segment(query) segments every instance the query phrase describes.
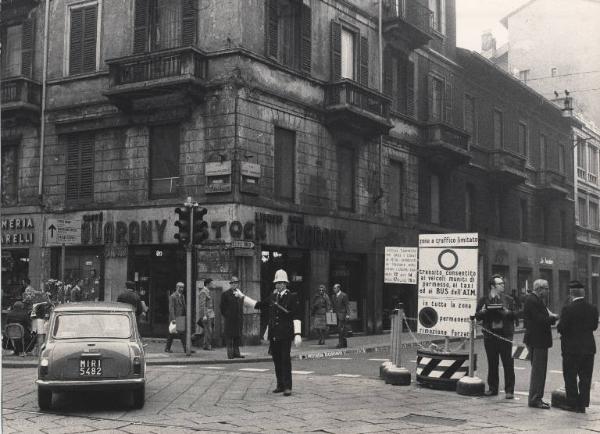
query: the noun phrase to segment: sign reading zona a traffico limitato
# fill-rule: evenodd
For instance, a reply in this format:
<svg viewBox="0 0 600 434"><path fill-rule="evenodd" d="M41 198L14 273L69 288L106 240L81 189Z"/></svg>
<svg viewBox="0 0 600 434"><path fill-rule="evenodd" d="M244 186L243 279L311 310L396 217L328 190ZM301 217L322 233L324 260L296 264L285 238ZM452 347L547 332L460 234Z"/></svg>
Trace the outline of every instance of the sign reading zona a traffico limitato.
<svg viewBox="0 0 600 434"><path fill-rule="evenodd" d="M419 257L418 308L418 333L441 336L456 337L468 337L470 332L470 316L475 314L477 299L478 265L478 233L456 233L454 234L425 234L419 235Z"/></svg>

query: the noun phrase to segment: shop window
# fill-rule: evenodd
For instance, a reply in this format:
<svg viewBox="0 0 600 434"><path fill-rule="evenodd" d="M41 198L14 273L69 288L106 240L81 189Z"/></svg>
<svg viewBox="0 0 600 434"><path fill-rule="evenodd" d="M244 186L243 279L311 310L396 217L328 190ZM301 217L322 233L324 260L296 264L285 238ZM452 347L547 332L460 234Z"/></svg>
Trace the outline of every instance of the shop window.
<svg viewBox="0 0 600 434"><path fill-rule="evenodd" d="M2 304L2 309L6 309L22 299L22 293L25 287L22 283L23 279L28 278L29 270L29 249L10 249L2 248L1 264Z"/></svg>
<svg viewBox="0 0 600 434"><path fill-rule="evenodd" d="M338 207L343 210L354 211L355 206L355 202L354 198L355 194L355 158L354 149L343 146L337 146L338 180Z"/></svg>
<svg viewBox="0 0 600 434"><path fill-rule="evenodd" d="M493 110L493 124L494 144L494 148L499 149L503 149L503 113L498 110Z"/></svg>
<svg viewBox="0 0 600 434"><path fill-rule="evenodd" d="M177 125L162 125L150 128L150 197L154 198L167 197L177 195L180 182L180 127Z"/></svg>
<svg viewBox="0 0 600 434"><path fill-rule="evenodd" d="M296 135L294 131L281 128L275 126L275 133L274 138L275 142L274 157L274 193L276 198L292 202L295 200L295 147Z"/></svg>
<svg viewBox="0 0 600 434"><path fill-rule="evenodd" d="M197 0L135 0L134 34L133 51L137 53L194 45L196 41L198 7Z"/></svg>
<svg viewBox="0 0 600 434"><path fill-rule="evenodd" d="M529 220L528 201L525 199L520 199L520 241L528 241L529 224Z"/></svg>
<svg viewBox="0 0 600 434"><path fill-rule="evenodd" d="M12 206L18 204L18 146L4 144L1 153L1 169L2 167L1 178L2 185L1 188L1 202L3 206Z"/></svg>
<svg viewBox="0 0 600 434"><path fill-rule="evenodd" d="M66 183L66 202L74 202L93 199L94 167L94 133L83 133L66 136L67 152Z"/></svg>
<svg viewBox="0 0 600 434"><path fill-rule="evenodd" d="M97 64L97 55L98 5L95 3L75 6L70 8L69 58L69 74L72 75L96 71Z"/></svg>
<svg viewBox="0 0 600 434"><path fill-rule="evenodd" d="M520 298L516 302L522 302L525 295L532 290L533 279L532 274L532 270L528 268L518 268L517 273L517 283L518 293Z"/></svg>
<svg viewBox="0 0 600 434"><path fill-rule="evenodd" d="M390 213L395 216L403 218L403 206L405 190L405 173L403 163L398 161L391 161L390 166L391 170L390 175Z"/></svg>

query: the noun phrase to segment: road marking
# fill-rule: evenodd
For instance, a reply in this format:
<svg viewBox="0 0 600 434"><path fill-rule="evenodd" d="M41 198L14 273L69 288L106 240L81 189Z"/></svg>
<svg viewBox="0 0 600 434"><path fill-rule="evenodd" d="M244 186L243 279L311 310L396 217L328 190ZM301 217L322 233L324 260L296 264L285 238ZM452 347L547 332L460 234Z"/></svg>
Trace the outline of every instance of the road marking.
<svg viewBox="0 0 600 434"><path fill-rule="evenodd" d="M556 374L561 374L562 376L563 372L562 370L551 370L548 372Z"/></svg>
<svg viewBox="0 0 600 434"><path fill-rule="evenodd" d="M352 360L352 358L344 357L332 357L331 360Z"/></svg>
<svg viewBox="0 0 600 434"><path fill-rule="evenodd" d="M214 366L200 366L201 369L207 369L220 370L224 370L225 368L226 367Z"/></svg>
<svg viewBox="0 0 600 434"><path fill-rule="evenodd" d="M334 377L338 377L355 378L359 377L362 375L352 374L335 374Z"/></svg>
<svg viewBox="0 0 600 434"><path fill-rule="evenodd" d="M389 361L389 359L382 359L372 358L367 360L371 361L384 362Z"/></svg>
<svg viewBox="0 0 600 434"><path fill-rule="evenodd" d="M516 395L527 396L529 395L528 392L523 392L515 391L514 394Z"/></svg>
<svg viewBox="0 0 600 434"><path fill-rule="evenodd" d="M241 368L238 370L242 371L251 372L264 372L269 371L269 369L253 368Z"/></svg>
<svg viewBox="0 0 600 434"><path fill-rule="evenodd" d="M183 365L162 365L162 367L167 368L184 368L189 366Z"/></svg>
<svg viewBox="0 0 600 434"><path fill-rule="evenodd" d="M418 362L416 361L418 360L412 360L409 362L414 363Z"/></svg>
<svg viewBox="0 0 600 434"><path fill-rule="evenodd" d="M514 369L517 370L524 370L527 368L523 367L519 367L515 366Z"/></svg>
<svg viewBox="0 0 600 434"><path fill-rule="evenodd" d="M293 369L292 374L306 375L314 373L314 371L294 371Z"/></svg>

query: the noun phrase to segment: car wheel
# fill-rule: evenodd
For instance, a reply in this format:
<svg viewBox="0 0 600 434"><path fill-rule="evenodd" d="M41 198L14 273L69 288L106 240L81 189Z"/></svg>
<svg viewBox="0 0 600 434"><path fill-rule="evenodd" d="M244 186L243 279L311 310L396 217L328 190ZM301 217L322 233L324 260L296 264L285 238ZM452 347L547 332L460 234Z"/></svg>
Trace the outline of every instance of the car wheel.
<svg viewBox="0 0 600 434"><path fill-rule="evenodd" d="M46 410L50 409L52 401L52 393L50 390L46 390L41 388L38 388L38 405L41 410Z"/></svg>
<svg viewBox="0 0 600 434"><path fill-rule="evenodd" d="M139 409L143 408L145 400L145 386L141 386L143 387L136 389L132 391L133 403L133 408L138 409Z"/></svg>

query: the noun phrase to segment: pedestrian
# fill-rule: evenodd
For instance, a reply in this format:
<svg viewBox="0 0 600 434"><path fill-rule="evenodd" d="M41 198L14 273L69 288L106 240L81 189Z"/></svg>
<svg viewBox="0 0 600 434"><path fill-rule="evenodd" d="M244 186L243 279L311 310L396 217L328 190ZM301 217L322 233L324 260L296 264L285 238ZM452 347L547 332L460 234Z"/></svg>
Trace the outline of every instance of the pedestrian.
<svg viewBox="0 0 600 434"><path fill-rule="evenodd" d="M215 316L214 307L214 301L210 292L214 286L213 281L210 277L204 280L204 286L197 294L196 313L196 317L204 329L203 340L203 349L208 351L212 350L212 338L214 327L214 320Z"/></svg>
<svg viewBox="0 0 600 434"><path fill-rule="evenodd" d="M221 313L224 319L224 330L223 334L226 341L227 355L229 359L240 358L245 358L240 353L240 348L243 324L243 301L234 294L238 291L241 292L239 289L239 280L237 276L231 276L230 281L230 288L224 292L221 297L220 308Z"/></svg>
<svg viewBox="0 0 600 434"><path fill-rule="evenodd" d="M485 396L497 396L499 389L499 360L501 358L504 372L505 399L514 399L514 388L515 382L514 361L512 357L512 341L514 333L514 320L515 316L514 300L509 296L505 295L505 283L502 275L494 274L489 281L489 293L478 301L475 317L483 323L484 346L488 363L488 385L489 389L484 392Z"/></svg>
<svg viewBox="0 0 600 434"><path fill-rule="evenodd" d="M137 319L143 311L141 301L139 296L135 290L135 282L131 281L126 281L125 285L126 289L118 295L116 302L129 303L134 309L135 314ZM74 287L71 291L72 294L75 288Z"/></svg>
<svg viewBox="0 0 600 434"><path fill-rule="evenodd" d="M548 350L552 345L552 336L551 325L555 323L559 316L552 313L546 307L544 300L547 296L549 289L547 280L539 279L533 282L533 289L525 300L523 313L525 330L524 342L528 349L531 360L531 371L529 391L528 404L531 407L543 409L549 409L550 405L543 400L547 370Z"/></svg>
<svg viewBox="0 0 600 434"><path fill-rule="evenodd" d="M327 330L326 313L331 311L331 301L329 297L326 293L325 285L319 285L318 293L313 300L311 312L313 322L312 326L317 332L319 339L318 345L323 345L326 331Z"/></svg>
<svg viewBox="0 0 600 434"><path fill-rule="evenodd" d="M336 313L338 324L338 337L339 341L336 348L347 348L346 330L347 322L349 318L349 303L347 294L341 291L341 285L337 282L333 287L334 294L332 302L334 310Z"/></svg>
<svg viewBox="0 0 600 434"><path fill-rule="evenodd" d="M23 328L24 332L23 341L17 340L15 342L14 355L18 355L24 353L28 350L27 346L31 339L31 324L30 315L27 311L24 303L20 301L17 301L13 304L12 308L8 313L6 317L6 324L20 324Z"/></svg>
<svg viewBox="0 0 600 434"><path fill-rule="evenodd" d="M590 400L590 392L596 346L593 333L598 327L599 314L597 308L585 300L585 292L583 284L578 281L571 281L568 286L570 290L571 301L562 309L557 329L561 336L561 345L563 373L567 400L567 404L564 409L581 413L585 413L585 408L589 406Z"/></svg>
<svg viewBox="0 0 600 434"><path fill-rule="evenodd" d="M186 302L184 294L183 295L185 285L181 282L177 282L175 291L174 291L169 298L169 319L170 323L175 322L176 329L176 333L169 333L166 342L165 352L170 353L172 343L175 337L178 337L182 343L183 351L187 354L186 347L185 325L186 323Z"/></svg>
<svg viewBox="0 0 600 434"><path fill-rule="evenodd" d="M292 389L291 348L292 340L297 347L301 344L301 326L298 296L286 287L289 283L287 274L284 269L276 270L274 279L275 289L267 299L260 301L256 301L237 290L234 295L241 298L245 306L269 312L269 323L268 328L269 350L272 357L275 369L277 385L272 393L281 393L285 396L290 396Z"/></svg>
<svg viewBox="0 0 600 434"><path fill-rule="evenodd" d="M71 290L70 298L71 302L79 302L83 301L83 292L82 288L83 284L83 279L78 279L76 284Z"/></svg>
<svg viewBox="0 0 600 434"><path fill-rule="evenodd" d="M31 282L29 278L22 279L22 284L24 288L22 295L22 301L24 305L24 309L28 312L32 312L31 311L33 304L33 300L37 292L31 284Z"/></svg>

